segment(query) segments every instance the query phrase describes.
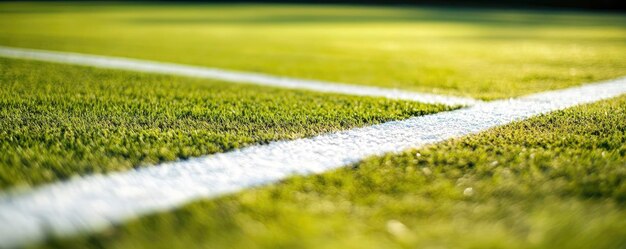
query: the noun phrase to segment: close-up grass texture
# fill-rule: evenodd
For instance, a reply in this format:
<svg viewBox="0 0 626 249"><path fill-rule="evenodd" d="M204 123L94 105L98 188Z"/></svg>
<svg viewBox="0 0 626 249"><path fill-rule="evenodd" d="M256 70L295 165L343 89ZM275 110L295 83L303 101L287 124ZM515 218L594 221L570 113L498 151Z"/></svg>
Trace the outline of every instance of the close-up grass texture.
<svg viewBox="0 0 626 249"><path fill-rule="evenodd" d="M396 155L371 158L347 168L312 177L297 177L273 186L256 189L211 201L196 202L176 211L149 216L97 234L69 240L54 241L49 247L70 248L313 248L621 248L626 247L626 121L626 96L613 100L574 108L520 122L483 133Z"/></svg>
<svg viewBox="0 0 626 249"><path fill-rule="evenodd" d="M226 151L252 144L266 143L273 140L291 139L413 116L433 113L451 109L441 105L431 105L382 99L323 94L243 85L235 85L212 81L133 73L45 63L0 59L0 183L0 188L17 185L31 185L85 174L127 169L138 166Z"/></svg>
<svg viewBox="0 0 626 249"><path fill-rule="evenodd" d="M205 0L179 2L142 0L138 1L58 1L26 2L0 1L0 248L153 248L157 249L198 248L312 248L543 249L626 249L626 16L617 1L513 0L435 0L295 1L271 2L256 0L233 3Z"/></svg>
<svg viewBox="0 0 626 249"><path fill-rule="evenodd" d="M0 3L0 45L110 55L266 73L303 78L380 86L489 99L511 97L622 76L626 65L626 16L613 13L590 13L571 11L537 11L457 8L379 7L296 5L176 5L136 4Z"/></svg>

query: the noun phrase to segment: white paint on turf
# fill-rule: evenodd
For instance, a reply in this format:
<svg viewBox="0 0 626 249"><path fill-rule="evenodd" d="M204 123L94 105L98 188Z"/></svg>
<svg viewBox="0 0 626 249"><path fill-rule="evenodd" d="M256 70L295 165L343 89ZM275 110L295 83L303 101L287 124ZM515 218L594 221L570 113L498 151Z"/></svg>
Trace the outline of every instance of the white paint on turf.
<svg viewBox="0 0 626 249"><path fill-rule="evenodd" d="M39 240L49 235L66 235L93 231L143 215L174 208L194 200L228 194L247 188L275 182L295 174L305 175L319 173L357 162L367 157L397 152L470 134L556 110L613 97L626 93L626 78L612 81L573 88L536 94L520 98L483 103L464 109L413 118L291 141L281 141L208 156L106 175L95 175L52 184L34 189L6 193L0 196L0 247L16 246Z"/></svg>
<svg viewBox="0 0 626 249"><path fill-rule="evenodd" d="M126 58L102 56L63 52L16 48L0 46L0 56L19 59L27 59L102 68L154 73L218 80L236 83L247 83L293 89L302 89L323 92L361 96L382 97L401 100L416 101L426 103L453 105L471 105L481 102L474 99L425 93L421 93L367 86L353 85L348 84L290 78L257 73L242 72L213 68L150 61Z"/></svg>

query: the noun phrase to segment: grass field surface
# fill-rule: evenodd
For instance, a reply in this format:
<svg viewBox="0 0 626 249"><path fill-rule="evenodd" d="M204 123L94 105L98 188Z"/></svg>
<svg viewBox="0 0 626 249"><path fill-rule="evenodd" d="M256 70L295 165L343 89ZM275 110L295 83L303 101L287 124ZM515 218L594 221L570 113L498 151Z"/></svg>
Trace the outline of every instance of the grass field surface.
<svg viewBox="0 0 626 249"><path fill-rule="evenodd" d="M375 98L355 97L232 84L185 78L133 73L45 63L0 59L0 188L22 184L30 185L67 178L71 176L127 169L143 165L221 152L248 145L283 139L291 139L413 116L427 114L451 109L440 105L432 105Z"/></svg>
<svg viewBox="0 0 626 249"><path fill-rule="evenodd" d="M515 96L621 76L626 69L626 19L623 15L606 13L596 14L580 12L426 8L330 6L253 5L153 5L54 3L0 3L0 45L79 52L156 60L266 73L296 77L389 87L491 99Z"/></svg>
<svg viewBox="0 0 626 249"><path fill-rule="evenodd" d="M9 226L31 218L35 233L42 232L48 239L22 244L34 248L544 248L626 248L626 95L509 123L506 113L484 103L460 111L454 106L228 83L220 81L15 59L0 58L0 234L21 234ZM621 13L550 10L313 5L83 3L79 2L0 2L0 46L73 52L169 62L288 77L339 82L494 100L565 88L626 75L626 16ZM173 161L226 152L279 140L292 140L398 120L448 111L452 116L433 115L457 130L471 130L465 111L475 107L493 111L487 131L434 144L396 154L370 153L374 156L339 169L315 175L274 178L278 182L211 199L190 198L144 211L106 229L56 237L48 233L58 226L44 217L15 217L18 198L46 202L31 193L55 184L71 189L73 178L87 179L94 174L118 172L121 176L136 168L154 169ZM580 88L577 93L559 95L576 101L532 103L557 103L545 112L585 102ZM159 177L175 177L157 174L156 193L163 190ZM58 203L71 201L57 192ZM101 201L87 186L89 198ZM143 189L130 189L127 194L131 197ZM504 99L494 103L527 103ZM93 209L93 219L106 204ZM513 108L518 114L530 109ZM450 113L465 115L463 120Z"/></svg>
<svg viewBox="0 0 626 249"><path fill-rule="evenodd" d="M252 190L215 200L198 202L175 211L146 217L95 235L55 241L47 246L65 248L103 247L108 248L413 248L620 248L626 246L626 211L623 206L626 199L626 111L626 96L617 99L570 109L520 122L480 134L401 154L372 158L351 167L313 177L297 177L276 185Z"/></svg>

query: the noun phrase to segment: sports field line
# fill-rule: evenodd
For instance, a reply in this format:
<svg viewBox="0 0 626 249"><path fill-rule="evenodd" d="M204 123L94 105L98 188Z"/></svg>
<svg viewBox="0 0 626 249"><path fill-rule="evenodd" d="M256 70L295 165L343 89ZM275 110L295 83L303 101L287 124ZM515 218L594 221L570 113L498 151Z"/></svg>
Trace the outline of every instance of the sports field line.
<svg viewBox="0 0 626 249"><path fill-rule="evenodd" d="M126 220L150 213L172 209L194 200L218 196L265 184L273 183L295 174L303 175L319 173L355 163L367 157L414 148L474 133L541 114L617 96L626 93L626 78L561 90L545 92L514 99L489 102L458 110L385 123L371 126L289 141L279 141L264 145L253 146L234 151L105 175L94 175L51 184L30 190L15 190L0 195L0 247L16 246L43 239L47 235L69 235L77 233L95 231Z"/></svg>
<svg viewBox="0 0 626 249"><path fill-rule="evenodd" d="M257 73L242 72L229 70L196 66L151 61L125 58L52 51L18 48L0 46L0 57L35 60L49 62L61 63L102 68L173 75L218 80L235 83L246 83L284 88L309 90L321 92L336 93L360 96L383 97L391 99L414 101L435 104L442 104L454 106L458 105L469 106L481 101L469 98L441 95L367 86L353 85L349 84L290 78Z"/></svg>

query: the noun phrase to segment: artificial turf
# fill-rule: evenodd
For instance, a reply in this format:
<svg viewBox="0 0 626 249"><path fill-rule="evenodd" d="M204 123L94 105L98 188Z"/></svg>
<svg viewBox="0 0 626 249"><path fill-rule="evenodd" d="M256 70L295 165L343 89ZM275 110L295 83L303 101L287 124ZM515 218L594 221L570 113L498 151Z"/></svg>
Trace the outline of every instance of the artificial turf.
<svg viewBox="0 0 626 249"><path fill-rule="evenodd" d="M466 137L395 155L371 158L353 166L311 177L295 177L278 184L245 191L231 196L197 202L173 211L144 217L96 234L48 241L45 247L90 248L622 248L626 245L626 95L615 99L559 111Z"/></svg>
<svg viewBox="0 0 626 249"><path fill-rule="evenodd" d="M6 59L0 59L0 157L0 189L18 185L34 185L80 175L126 169L155 163L225 151L252 144L266 143L275 140L307 137L317 134L448 110L450 107L384 99L327 94L224 83L204 80L106 70L75 66Z"/></svg>
<svg viewBox="0 0 626 249"><path fill-rule="evenodd" d="M461 8L445 8L318 5L178 4L68 3L4 3L0 4L0 45L69 51L138 58L268 73L280 75L459 95L490 99L510 97L626 75L626 15L608 12L596 13L591 12Z"/></svg>

